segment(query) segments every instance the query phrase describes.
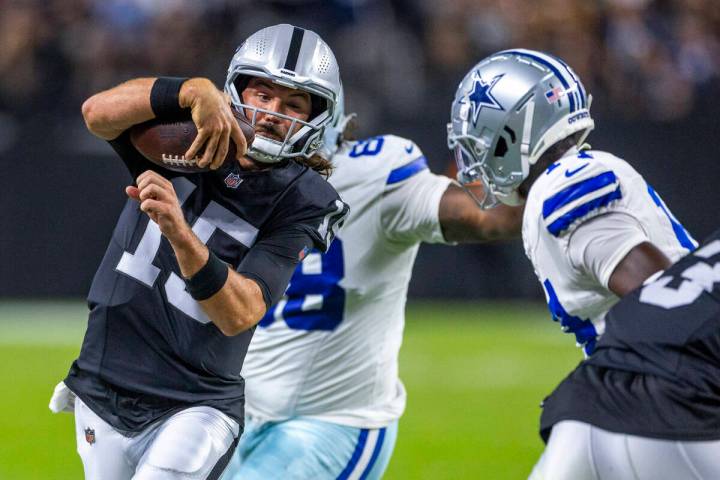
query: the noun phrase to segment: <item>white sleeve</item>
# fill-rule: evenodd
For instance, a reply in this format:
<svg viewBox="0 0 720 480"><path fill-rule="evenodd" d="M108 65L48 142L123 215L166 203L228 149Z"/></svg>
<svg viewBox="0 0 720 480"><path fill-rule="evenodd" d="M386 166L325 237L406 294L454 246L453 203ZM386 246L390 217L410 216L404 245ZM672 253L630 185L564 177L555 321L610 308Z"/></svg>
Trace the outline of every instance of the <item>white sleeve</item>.
<svg viewBox="0 0 720 480"><path fill-rule="evenodd" d="M568 252L570 260L574 267L595 278L598 283L607 288L610 277L620 261L626 256L631 249L641 243L649 240L648 236L638 221L630 215L618 212L611 212L591 219L583 223L576 228L569 239Z"/></svg>
<svg viewBox="0 0 720 480"><path fill-rule="evenodd" d="M381 222L384 230L390 240L411 243L422 241L430 243L447 243L443 236L439 219L439 209L440 199L452 181L449 177L436 175L425 169L404 181L386 186L381 203Z"/></svg>

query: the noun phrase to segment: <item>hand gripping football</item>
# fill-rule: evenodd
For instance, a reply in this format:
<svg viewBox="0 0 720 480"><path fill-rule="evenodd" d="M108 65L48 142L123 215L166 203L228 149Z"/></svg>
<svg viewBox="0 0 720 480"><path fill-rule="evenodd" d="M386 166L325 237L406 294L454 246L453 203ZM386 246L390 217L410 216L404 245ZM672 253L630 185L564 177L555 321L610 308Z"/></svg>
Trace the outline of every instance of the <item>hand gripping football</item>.
<svg viewBox="0 0 720 480"><path fill-rule="evenodd" d="M209 171L208 167L202 168L197 166L197 161L201 158L202 150L195 158L186 159L184 154L192 144L197 134L196 127L191 118L174 121L163 121L155 119L133 126L130 130L130 140L137 150L148 160L164 168L178 172L191 173ZM233 108L232 110L249 147L254 139L254 131L252 126L243 114ZM224 163L235 159L236 147L231 137L227 155Z"/></svg>

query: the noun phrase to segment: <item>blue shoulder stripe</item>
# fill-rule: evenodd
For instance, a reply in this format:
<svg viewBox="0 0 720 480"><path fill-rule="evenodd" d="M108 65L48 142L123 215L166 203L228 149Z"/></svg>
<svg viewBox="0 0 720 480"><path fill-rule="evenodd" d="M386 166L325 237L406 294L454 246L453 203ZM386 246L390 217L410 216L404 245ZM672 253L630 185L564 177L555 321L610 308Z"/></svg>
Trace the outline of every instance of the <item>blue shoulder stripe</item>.
<svg viewBox="0 0 720 480"><path fill-rule="evenodd" d="M698 244L684 227L674 216L667 207L664 202L652 187L648 184L647 186L648 192L654 202L665 214L668 218L670 222L677 239L681 246L691 252L697 248Z"/></svg>
<svg viewBox="0 0 720 480"><path fill-rule="evenodd" d="M595 176L572 184L554 195L543 202L543 218L547 218L559 209L583 196L612 184L616 182L616 177L613 171L608 171Z"/></svg>
<svg viewBox="0 0 720 480"><path fill-rule="evenodd" d="M428 168L426 157L422 156L405 165L392 170L389 175L386 183L389 185L401 182Z"/></svg>
<svg viewBox="0 0 720 480"><path fill-rule="evenodd" d="M557 236L564 230L568 228L574 221L585 216L592 211L607 205L614 200L623 198L619 184L618 187L613 191L600 197L594 199L575 208L551 223L547 228L552 235Z"/></svg>

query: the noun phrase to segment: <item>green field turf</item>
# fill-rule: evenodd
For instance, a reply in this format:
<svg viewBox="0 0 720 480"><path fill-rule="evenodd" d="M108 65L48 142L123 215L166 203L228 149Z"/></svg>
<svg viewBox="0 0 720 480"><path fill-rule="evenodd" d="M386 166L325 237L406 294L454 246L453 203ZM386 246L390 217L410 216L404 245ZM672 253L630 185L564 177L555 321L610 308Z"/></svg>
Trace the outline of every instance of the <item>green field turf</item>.
<svg viewBox="0 0 720 480"><path fill-rule="evenodd" d="M408 408L401 421L396 449L385 479L525 479L543 447L537 433L540 400L582 357L570 338L561 334L543 307L492 303L472 304L415 303L408 310L406 333L401 354L401 373L408 392ZM82 479L81 464L75 452L72 416L67 414L52 415L46 407L55 382L63 377L79 349L84 329L86 311L82 302L26 303L2 301L0 305L0 381L3 388L0 397L0 480Z"/></svg>

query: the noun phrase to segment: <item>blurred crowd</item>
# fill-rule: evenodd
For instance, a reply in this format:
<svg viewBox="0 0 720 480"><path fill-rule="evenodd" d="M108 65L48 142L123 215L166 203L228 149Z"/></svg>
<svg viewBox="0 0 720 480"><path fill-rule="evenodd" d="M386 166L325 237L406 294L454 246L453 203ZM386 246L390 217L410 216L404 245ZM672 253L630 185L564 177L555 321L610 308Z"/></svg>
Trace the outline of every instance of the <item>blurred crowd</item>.
<svg viewBox="0 0 720 480"><path fill-rule="evenodd" d="M720 8L715 0L257 0L0 0L0 151L13 142L14 134L28 122L54 123L69 117L79 119L79 106L87 95L137 75L205 75L222 85L228 62L240 40L262 26L285 21L316 30L331 44L341 65L350 109L358 112L367 132L374 133L389 127L371 127L382 121L409 123L426 113L446 116L457 83L470 65L495 50L516 47L539 49L561 56L574 67L596 99L596 108L624 117L663 122L682 120L701 101L719 101L706 95L720 75Z"/></svg>
<svg viewBox="0 0 720 480"><path fill-rule="evenodd" d="M347 110L359 113L359 136L393 133L411 138L419 144L435 172L447 172L451 161L444 134L450 105L460 79L475 62L498 49L523 47L548 51L564 58L578 71L595 100L592 109L598 125L590 139L594 146L618 153L639 168L673 206L673 213L700 237L716 228L716 217L697 205L719 205L720 195L712 178L720 178L720 165L709 146L720 134L716 111L720 111L720 0L0 0L0 193L0 214L6 227L0 230L0 252L8 253L0 263L0 295L80 295L85 292L114 223L114 214L124 197L122 190L128 175L107 144L87 133L79 109L87 96L132 77L158 75L207 76L222 87L230 58L242 40L263 26L285 22L315 30L327 40L338 57L346 90ZM442 247L425 246L417 262L412 296L478 296L530 297L541 294L519 245L495 245L482 248L460 247L440 252ZM430 280L442 275L448 264L467 265L439 283Z"/></svg>

